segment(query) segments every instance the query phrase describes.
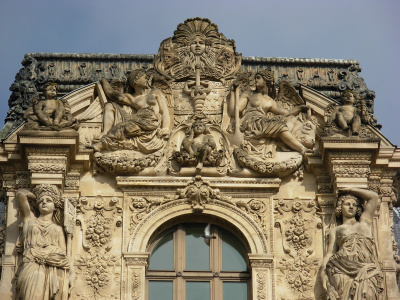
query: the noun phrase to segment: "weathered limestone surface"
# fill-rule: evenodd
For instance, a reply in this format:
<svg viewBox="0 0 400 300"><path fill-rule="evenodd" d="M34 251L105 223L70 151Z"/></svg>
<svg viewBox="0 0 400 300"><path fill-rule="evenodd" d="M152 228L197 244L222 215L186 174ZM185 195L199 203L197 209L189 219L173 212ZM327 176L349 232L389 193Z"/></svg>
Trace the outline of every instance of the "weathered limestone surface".
<svg viewBox="0 0 400 300"><path fill-rule="evenodd" d="M246 250L251 290L248 299L400 299L397 283L400 267L393 235L393 207L398 206L400 150L382 135L373 113L374 92L369 90L358 74L361 70L357 61L347 60L242 57L237 51L235 41L226 38L209 19L193 18L179 24L173 36L162 41L157 55L59 54L30 53L26 55L13 87L6 123L0 133L1 200L5 209L0 229L1 280L0 299L147 299L147 276L152 243L160 232L180 223L200 222L220 226L239 238Z"/></svg>

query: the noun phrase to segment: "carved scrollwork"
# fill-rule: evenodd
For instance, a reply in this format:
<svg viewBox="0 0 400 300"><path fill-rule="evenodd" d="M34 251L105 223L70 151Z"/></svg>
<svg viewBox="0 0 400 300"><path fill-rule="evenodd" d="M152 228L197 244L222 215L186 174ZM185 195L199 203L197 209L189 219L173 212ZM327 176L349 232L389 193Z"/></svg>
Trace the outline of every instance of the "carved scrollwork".
<svg viewBox="0 0 400 300"><path fill-rule="evenodd" d="M224 196L220 195L220 191L217 189L211 189L210 184L202 179L201 176L196 176L194 180L190 181L188 185L185 188L177 190L177 195L173 197L174 201L180 199L189 201L191 204L194 212L199 213L204 210L204 205L213 201L213 200L230 201L230 196Z"/></svg>
<svg viewBox="0 0 400 300"><path fill-rule="evenodd" d="M133 270L132 273L132 300L140 299L141 293L141 270Z"/></svg>
<svg viewBox="0 0 400 300"><path fill-rule="evenodd" d="M28 168L30 172L39 173L64 173L66 170L66 161L67 161L66 157L30 157L29 159Z"/></svg>
<svg viewBox="0 0 400 300"><path fill-rule="evenodd" d="M7 222L7 202L6 191L5 189L1 187L0 191L0 203L2 204L3 212L0 218L1 222L0 223L0 259L4 253L5 241L5 233Z"/></svg>
<svg viewBox="0 0 400 300"><path fill-rule="evenodd" d="M129 207L132 212L133 212L130 218L130 224L129 229L130 233L132 233L137 224L142 220L145 215L155 208L160 205L166 201L162 198L152 197L131 197Z"/></svg>
<svg viewBox="0 0 400 300"><path fill-rule="evenodd" d="M265 293L266 287L266 280L267 276L266 272L257 272L256 278L257 286L257 300L263 300L267 299L266 292Z"/></svg>
<svg viewBox="0 0 400 300"><path fill-rule="evenodd" d="M265 236L266 238L268 235L268 227L266 215L267 209L267 204L265 201L258 199L252 199L247 201L243 200L240 200L235 203L237 207L245 211L253 217L253 218L262 229Z"/></svg>

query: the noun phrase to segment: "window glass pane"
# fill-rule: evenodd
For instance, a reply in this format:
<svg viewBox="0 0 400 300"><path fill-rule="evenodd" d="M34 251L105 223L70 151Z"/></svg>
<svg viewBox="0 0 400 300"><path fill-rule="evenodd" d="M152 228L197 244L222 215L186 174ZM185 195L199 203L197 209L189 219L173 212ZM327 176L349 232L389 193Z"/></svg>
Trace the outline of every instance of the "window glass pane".
<svg viewBox="0 0 400 300"><path fill-rule="evenodd" d="M148 296L148 300L173 300L173 282L171 281L149 281L149 286L148 291L149 289Z"/></svg>
<svg viewBox="0 0 400 300"><path fill-rule="evenodd" d="M189 300L210 300L210 282L186 282L186 299Z"/></svg>
<svg viewBox="0 0 400 300"><path fill-rule="evenodd" d="M223 300L246 300L247 298L247 283L245 282L223 282Z"/></svg>
<svg viewBox="0 0 400 300"><path fill-rule="evenodd" d="M204 233L204 229L206 225L205 224L200 226L192 227L191 226L186 228L186 270L195 270L199 271L210 270L210 248L205 242L204 238L202 236Z"/></svg>
<svg viewBox="0 0 400 300"><path fill-rule="evenodd" d="M245 257L244 258L242 247L232 238L228 235L224 234L222 236L222 271L246 271L247 267Z"/></svg>
<svg viewBox="0 0 400 300"><path fill-rule="evenodd" d="M173 270L173 233L170 233L162 238L158 243L154 249L150 257L150 262L149 269L156 270Z"/></svg>

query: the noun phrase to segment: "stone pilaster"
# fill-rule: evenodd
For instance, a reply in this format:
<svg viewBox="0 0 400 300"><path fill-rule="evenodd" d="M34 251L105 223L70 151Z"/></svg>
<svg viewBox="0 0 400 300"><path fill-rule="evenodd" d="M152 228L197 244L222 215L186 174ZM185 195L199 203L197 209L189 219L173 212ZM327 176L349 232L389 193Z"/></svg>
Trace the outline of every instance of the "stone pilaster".
<svg viewBox="0 0 400 300"><path fill-rule="evenodd" d="M146 300L145 291L145 282L146 271L148 264L150 253L139 252L141 253L126 253L123 255L124 259L124 264L123 269L125 279L121 285L122 290L121 293L121 299L140 300Z"/></svg>
<svg viewBox="0 0 400 300"><path fill-rule="evenodd" d="M253 294L252 299L254 300L275 299L275 284L271 285L270 283L275 281L273 277L273 256L266 254L264 255L249 255L249 259L252 272L252 286Z"/></svg>

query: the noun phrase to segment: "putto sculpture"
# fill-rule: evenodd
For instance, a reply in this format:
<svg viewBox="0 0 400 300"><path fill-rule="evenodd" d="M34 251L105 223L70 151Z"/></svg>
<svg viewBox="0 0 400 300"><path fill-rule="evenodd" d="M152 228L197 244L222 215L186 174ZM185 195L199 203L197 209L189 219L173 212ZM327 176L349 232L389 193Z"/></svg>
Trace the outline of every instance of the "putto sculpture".
<svg viewBox="0 0 400 300"><path fill-rule="evenodd" d="M44 100L37 97L33 98L31 105L25 113L25 117L27 120L27 124L25 125L25 129L36 130L53 130L57 131L65 129L72 128L76 121L72 116L69 106L67 102L57 98L58 84L48 82L43 87Z"/></svg>
<svg viewBox="0 0 400 300"><path fill-rule="evenodd" d="M196 166L196 170L200 170L205 166L219 166L223 158L223 150L217 150L217 146L214 137L210 133L206 126L204 116L194 119L192 126L188 130L188 135L183 139L180 152L175 152L175 157L178 163L183 166Z"/></svg>
<svg viewBox="0 0 400 300"><path fill-rule="evenodd" d="M343 106L336 106L333 111L330 118L329 123L335 121L338 126L343 130L351 130L354 135L358 135L360 130L361 124L360 111L354 105L356 100L354 95L352 91L346 91L342 96Z"/></svg>

